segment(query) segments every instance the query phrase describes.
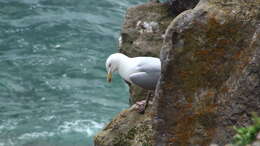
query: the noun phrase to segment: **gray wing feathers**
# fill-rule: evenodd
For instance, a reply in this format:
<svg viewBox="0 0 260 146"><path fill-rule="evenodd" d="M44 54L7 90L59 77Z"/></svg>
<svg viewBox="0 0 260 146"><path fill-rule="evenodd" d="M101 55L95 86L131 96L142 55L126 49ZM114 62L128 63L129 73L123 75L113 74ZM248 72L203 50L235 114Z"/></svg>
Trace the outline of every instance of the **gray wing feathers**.
<svg viewBox="0 0 260 146"><path fill-rule="evenodd" d="M148 72L150 73L144 72L136 72L138 73L134 73L130 75L130 80L135 84L145 89L152 90L154 90L156 87L157 82L160 76L160 72Z"/></svg>
<svg viewBox="0 0 260 146"><path fill-rule="evenodd" d="M140 62L138 65L136 70L138 70L140 72L160 72L161 70L161 63L159 59L157 58L147 58L145 59L144 59L141 61Z"/></svg>
<svg viewBox="0 0 260 146"><path fill-rule="evenodd" d="M146 64L144 65L139 65L138 67L138 71L143 72L151 73L154 72L160 72L161 70L161 65L160 64L158 65L150 64Z"/></svg>
<svg viewBox="0 0 260 146"><path fill-rule="evenodd" d="M161 64L160 59L151 57L139 57L140 61L136 68L135 67L136 72L131 74L129 78L135 84L145 89L152 90L156 89L156 85L161 73Z"/></svg>

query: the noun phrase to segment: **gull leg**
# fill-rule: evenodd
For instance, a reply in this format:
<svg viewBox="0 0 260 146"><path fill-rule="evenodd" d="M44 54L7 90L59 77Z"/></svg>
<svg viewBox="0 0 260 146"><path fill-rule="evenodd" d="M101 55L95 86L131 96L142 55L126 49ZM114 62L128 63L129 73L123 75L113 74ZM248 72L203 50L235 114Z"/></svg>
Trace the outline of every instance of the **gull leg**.
<svg viewBox="0 0 260 146"><path fill-rule="evenodd" d="M147 94L146 99L136 103L137 105L137 109L140 114L144 114L147 107L149 103L152 93L151 91L148 91L148 96Z"/></svg>

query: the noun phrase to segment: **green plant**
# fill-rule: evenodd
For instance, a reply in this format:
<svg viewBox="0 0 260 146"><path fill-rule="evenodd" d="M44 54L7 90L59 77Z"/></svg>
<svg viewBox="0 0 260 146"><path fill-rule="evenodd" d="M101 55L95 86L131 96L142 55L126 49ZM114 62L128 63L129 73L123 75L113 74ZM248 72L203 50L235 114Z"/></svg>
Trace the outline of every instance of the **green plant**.
<svg viewBox="0 0 260 146"><path fill-rule="evenodd" d="M255 115L253 115L252 120L253 121L253 125L251 125L247 127L243 127L239 128L235 127L234 128L236 132L236 134L233 139L233 144L236 146L244 146L251 143L256 139L256 135L257 135L259 131L260 133L260 117L258 117Z"/></svg>

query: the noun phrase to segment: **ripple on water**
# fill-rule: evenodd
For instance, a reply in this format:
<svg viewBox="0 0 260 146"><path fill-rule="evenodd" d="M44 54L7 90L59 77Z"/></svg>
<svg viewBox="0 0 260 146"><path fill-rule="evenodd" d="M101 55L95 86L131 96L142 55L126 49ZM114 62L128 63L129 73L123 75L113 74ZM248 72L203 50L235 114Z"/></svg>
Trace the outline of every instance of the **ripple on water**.
<svg viewBox="0 0 260 146"><path fill-rule="evenodd" d="M128 106L127 93L128 89L116 75L111 85L106 83L104 62L107 56L116 51L117 43L117 38L120 31L124 13L127 7L131 5L144 2L144 0L136 2L129 0L73 0L0 0L0 114L0 146L46 146L54 145L69 146L74 145L81 146L88 146L93 145L92 138L95 133L99 130L118 112Z"/></svg>

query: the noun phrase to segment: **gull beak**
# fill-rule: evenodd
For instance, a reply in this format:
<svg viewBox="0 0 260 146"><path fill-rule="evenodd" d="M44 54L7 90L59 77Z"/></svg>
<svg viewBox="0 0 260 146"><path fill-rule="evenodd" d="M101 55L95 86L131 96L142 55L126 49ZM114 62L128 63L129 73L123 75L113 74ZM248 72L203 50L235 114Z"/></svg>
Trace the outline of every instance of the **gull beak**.
<svg viewBox="0 0 260 146"><path fill-rule="evenodd" d="M112 80L112 73L109 71L107 75L107 81L110 83Z"/></svg>

